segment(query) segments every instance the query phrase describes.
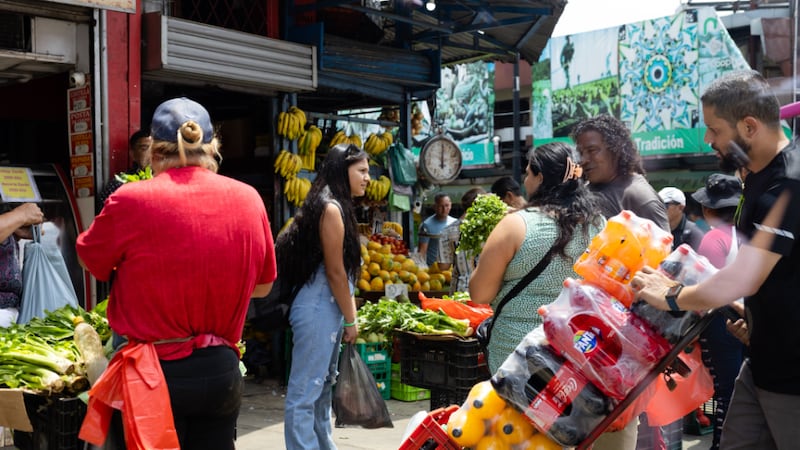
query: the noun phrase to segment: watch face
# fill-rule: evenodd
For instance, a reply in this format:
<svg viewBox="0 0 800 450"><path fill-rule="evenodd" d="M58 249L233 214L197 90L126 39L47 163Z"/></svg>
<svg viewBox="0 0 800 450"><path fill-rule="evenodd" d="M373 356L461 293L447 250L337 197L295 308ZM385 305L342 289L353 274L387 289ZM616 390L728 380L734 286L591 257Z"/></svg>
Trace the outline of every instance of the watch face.
<svg viewBox="0 0 800 450"><path fill-rule="evenodd" d="M462 157L461 152L457 145L448 139L440 138L433 138L425 147L421 156L421 163L423 170L432 181L441 182L451 181L457 177L461 169L462 161Z"/></svg>

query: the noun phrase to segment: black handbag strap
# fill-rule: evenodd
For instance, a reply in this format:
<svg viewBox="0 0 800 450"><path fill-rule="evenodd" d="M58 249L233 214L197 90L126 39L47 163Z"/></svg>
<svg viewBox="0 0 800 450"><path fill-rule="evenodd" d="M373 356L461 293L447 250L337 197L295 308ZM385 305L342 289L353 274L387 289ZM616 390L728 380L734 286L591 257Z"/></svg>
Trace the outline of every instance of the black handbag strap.
<svg viewBox="0 0 800 450"><path fill-rule="evenodd" d="M536 266L510 290L498 304L497 308L494 313L491 326L487 331L487 336L489 336L496 320L505 304L514 297L534 279L539 276L544 269L549 265L554 253L554 247L551 247L549 251L545 254Z"/></svg>

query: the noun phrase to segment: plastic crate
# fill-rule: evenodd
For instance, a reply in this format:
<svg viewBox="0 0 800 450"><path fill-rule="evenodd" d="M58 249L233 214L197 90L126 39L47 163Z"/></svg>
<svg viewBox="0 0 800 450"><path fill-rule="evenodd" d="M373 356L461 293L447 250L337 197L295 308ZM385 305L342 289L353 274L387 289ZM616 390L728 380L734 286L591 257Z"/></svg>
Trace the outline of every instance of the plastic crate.
<svg viewBox="0 0 800 450"><path fill-rule="evenodd" d="M399 363L391 363L391 398L408 402L426 400L430 398L430 390L427 389L410 386L401 382L401 371Z"/></svg>
<svg viewBox="0 0 800 450"><path fill-rule="evenodd" d="M367 343L355 344L358 351L363 361L367 363L380 362L386 362L390 360L389 352L387 350L388 343L384 342L378 342L376 343Z"/></svg>
<svg viewBox="0 0 800 450"><path fill-rule="evenodd" d="M489 379L490 375L484 356L476 339L455 339L439 340L427 339L408 333L400 333L400 343L401 379L402 383L412 386L429 389L457 389L470 388L479 382Z"/></svg>
<svg viewBox="0 0 800 450"><path fill-rule="evenodd" d="M431 411L404 441L399 448L399 450L436 449L449 450L460 450L460 447L452 441L442 427L446 424L451 414L456 411L459 407L449 407Z"/></svg>
<svg viewBox="0 0 800 450"><path fill-rule="evenodd" d="M391 398L391 380L390 361L387 359L386 361L367 363L367 365L375 381L383 399L387 400Z"/></svg>
<svg viewBox="0 0 800 450"><path fill-rule="evenodd" d="M715 401L711 398L698 408L703 412L703 414L709 418L710 424L707 426L701 426L697 419L697 411L693 411L683 418L683 429L684 433L694 435L701 436L713 433L715 420L714 414L716 407Z"/></svg>
<svg viewBox="0 0 800 450"><path fill-rule="evenodd" d="M66 398L50 397L25 393L24 398L26 409L33 428L33 433L14 431L15 446L21 450L83 450L84 442L78 439L78 435L80 427L86 414L86 404L80 399L73 397Z"/></svg>
<svg viewBox="0 0 800 450"><path fill-rule="evenodd" d="M465 401L471 388L442 389L435 388L430 390L430 410L433 411L437 409L450 407L451 406L461 406Z"/></svg>

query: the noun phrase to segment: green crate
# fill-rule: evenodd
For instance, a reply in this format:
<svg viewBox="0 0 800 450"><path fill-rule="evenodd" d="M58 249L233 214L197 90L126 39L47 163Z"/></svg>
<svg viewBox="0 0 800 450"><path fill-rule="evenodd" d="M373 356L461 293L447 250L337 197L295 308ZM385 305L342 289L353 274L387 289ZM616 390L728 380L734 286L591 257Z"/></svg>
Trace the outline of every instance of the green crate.
<svg viewBox="0 0 800 450"><path fill-rule="evenodd" d="M402 383L400 380L401 375L399 363L393 363L391 366L391 398L403 401L409 402L422 400L426 400L430 398L430 390L411 386Z"/></svg>
<svg viewBox="0 0 800 450"><path fill-rule="evenodd" d="M384 361L386 362L366 363L371 372L383 399L387 400L391 398L391 390L392 384L390 368L390 361Z"/></svg>
<svg viewBox="0 0 800 450"><path fill-rule="evenodd" d="M355 344L357 350L363 361L367 363L380 362L390 362L390 356L387 347L388 343L384 342L378 342L376 343L365 343Z"/></svg>

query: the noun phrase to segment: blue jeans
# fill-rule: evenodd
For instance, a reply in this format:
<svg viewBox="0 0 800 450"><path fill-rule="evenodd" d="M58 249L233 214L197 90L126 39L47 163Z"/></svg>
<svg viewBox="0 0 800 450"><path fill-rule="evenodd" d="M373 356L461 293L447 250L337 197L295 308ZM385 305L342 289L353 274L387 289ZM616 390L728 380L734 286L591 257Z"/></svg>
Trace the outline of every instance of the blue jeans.
<svg viewBox="0 0 800 450"><path fill-rule="evenodd" d="M330 289L322 264L313 279L300 290L292 305L289 319L293 336L292 360L285 404L285 421L284 426L285 442L287 450L314 449L326 450L336 448L332 438L331 419L332 387L337 375L338 358L342 334L343 315ZM353 288L351 284L350 289L352 294Z"/></svg>

